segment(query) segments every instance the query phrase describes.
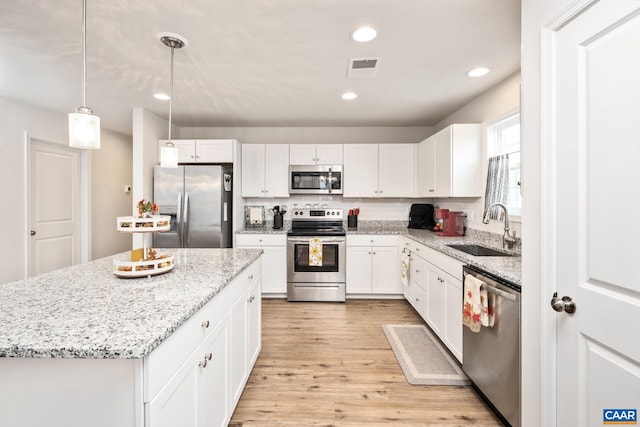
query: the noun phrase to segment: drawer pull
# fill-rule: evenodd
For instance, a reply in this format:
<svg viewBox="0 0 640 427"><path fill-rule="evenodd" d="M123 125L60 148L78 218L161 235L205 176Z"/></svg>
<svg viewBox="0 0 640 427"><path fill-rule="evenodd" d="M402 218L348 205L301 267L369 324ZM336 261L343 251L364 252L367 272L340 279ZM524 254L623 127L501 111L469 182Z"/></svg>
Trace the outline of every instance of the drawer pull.
<svg viewBox="0 0 640 427"><path fill-rule="evenodd" d="M202 327L204 328L208 328L210 324L209 320L206 320L202 322Z"/></svg>
<svg viewBox="0 0 640 427"><path fill-rule="evenodd" d="M207 353L203 358L203 360L198 363L199 367L204 368L206 368L208 363L212 358L212 353Z"/></svg>

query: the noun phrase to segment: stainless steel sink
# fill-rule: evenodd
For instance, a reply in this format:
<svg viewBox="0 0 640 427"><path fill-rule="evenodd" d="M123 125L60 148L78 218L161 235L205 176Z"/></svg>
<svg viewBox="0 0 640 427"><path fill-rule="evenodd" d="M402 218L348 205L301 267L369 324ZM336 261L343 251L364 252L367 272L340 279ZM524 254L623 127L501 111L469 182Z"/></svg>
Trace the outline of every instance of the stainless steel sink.
<svg viewBox="0 0 640 427"><path fill-rule="evenodd" d="M452 248L466 253L475 256L500 256L507 257L518 256L513 254L490 248L475 244L451 244L446 246L448 246Z"/></svg>

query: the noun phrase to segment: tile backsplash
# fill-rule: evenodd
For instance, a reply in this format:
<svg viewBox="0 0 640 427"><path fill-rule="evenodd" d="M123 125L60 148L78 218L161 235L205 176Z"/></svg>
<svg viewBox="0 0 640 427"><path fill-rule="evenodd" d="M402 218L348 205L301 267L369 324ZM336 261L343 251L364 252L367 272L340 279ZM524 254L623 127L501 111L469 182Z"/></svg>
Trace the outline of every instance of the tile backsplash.
<svg viewBox="0 0 640 427"><path fill-rule="evenodd" d="M267 211L274 206L286 205L288 211L284 218L289 221L291 211L294 207L303 208L307 205L319 207L325 205L330 208L340 208L344 210L345 218L349 209L360 207L360 220L395 220L408 221L411 204L416 203L430 203L437 207L466 212L467 216L466 227L478 230L502 235L505 224L501 221L493 220L487 225L482 223L484 206L482 198L446 199L433 199L391 198L386 199L364 198L344 198L340 196L304 196L300 195L287 198L275 198L271 199L257 198L246 198L244 204L254 206L264 206L266 211L266 220L273 220L272 214ZM511 229L516 231L517 235L521 236L521 226L519 217L510 217Z"/></svg>

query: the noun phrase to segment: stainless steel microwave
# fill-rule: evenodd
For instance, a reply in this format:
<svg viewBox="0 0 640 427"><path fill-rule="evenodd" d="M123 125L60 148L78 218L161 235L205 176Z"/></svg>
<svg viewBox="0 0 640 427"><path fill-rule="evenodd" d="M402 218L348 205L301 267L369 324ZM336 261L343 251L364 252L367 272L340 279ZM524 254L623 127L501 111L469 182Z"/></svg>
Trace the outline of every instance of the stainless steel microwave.
<svg viewBox="0 0 640 427"><path fill-rule="evenodd" d="M343 194L343 180L342 165L292 165L290 168L289 193L292 194Z"/></svg>

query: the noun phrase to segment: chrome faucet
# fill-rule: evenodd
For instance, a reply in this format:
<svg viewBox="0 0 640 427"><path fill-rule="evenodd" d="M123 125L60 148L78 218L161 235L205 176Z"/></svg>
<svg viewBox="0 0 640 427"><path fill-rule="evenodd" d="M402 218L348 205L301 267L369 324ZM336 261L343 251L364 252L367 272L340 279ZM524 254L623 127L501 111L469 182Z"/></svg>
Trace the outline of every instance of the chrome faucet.
<svg viewBox="0 0 640 427"><path fill-rule="evenodd" d="M482 222L485 224L489 224L490 219L489 214L491 210L494 206L499 206L503 208L505 216L504 219L505 227L504 225L503 243L503 247L512 248L517 241L515 229L512 233L509 227L509 219L507 207L501 203L492 203L486 210L484 214Z"/></svg>

